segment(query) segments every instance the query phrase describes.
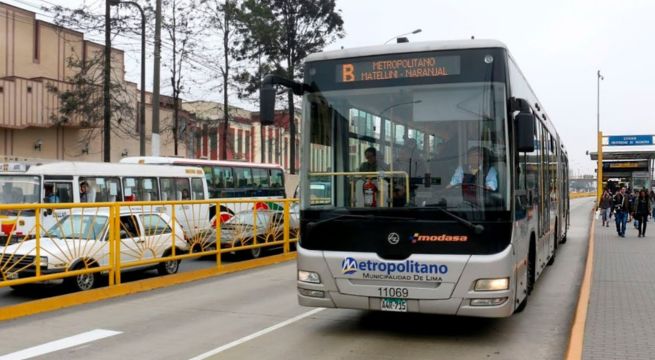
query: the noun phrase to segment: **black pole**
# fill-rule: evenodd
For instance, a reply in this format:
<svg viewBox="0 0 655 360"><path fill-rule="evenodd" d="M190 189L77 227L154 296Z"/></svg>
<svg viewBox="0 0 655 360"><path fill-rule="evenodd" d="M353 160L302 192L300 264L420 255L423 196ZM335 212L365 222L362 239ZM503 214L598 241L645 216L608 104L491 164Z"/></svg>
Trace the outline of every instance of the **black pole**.
<svg viewBox="0 0 655 360"><path fill-rule="evenodd" d="M111 54L111 36L110 13L110 1L106 0L105 5L105 38L104 61L104 75L103 94L104 116L104 127L103 162L111 162L110 142L111 140L110 134L111 128L110 124L111 118L110 98Z"/></svg>
<svg viewBox="0 0 655 360"><path fill-rule="evenodd" d="M141 81L140 98L140 107L139 130L140 152L140 156L146 156L145 139L145 83L146 55L146 34L145 30L146 26L146 21L144 12L141 6L136 3L133 3L139 10L141 12L142 22L141 31L142 29L141 48L141 76L140 83Z"/></svg>

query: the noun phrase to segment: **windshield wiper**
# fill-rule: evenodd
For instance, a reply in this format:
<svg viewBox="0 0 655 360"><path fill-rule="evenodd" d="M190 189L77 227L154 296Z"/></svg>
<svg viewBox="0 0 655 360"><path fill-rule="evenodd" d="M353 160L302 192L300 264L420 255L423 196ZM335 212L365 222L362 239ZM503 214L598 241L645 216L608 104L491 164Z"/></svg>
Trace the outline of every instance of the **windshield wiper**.
<svg viewBox="0 0 655 360"><path fill-rule="evenodd" d="M309 222L307 225L307 232L310 233L316 226L336 220L345 218L364 219L369 221L378 219L385 220L417 220L414 218L408 217L386 216L379 216L370 214L366 215L352 214L342 214L333 217L317 221Z"/></svg>
<svg viewBox="0 0 655 360"><path fill-rule="evenodd" d="M423 207L437 210L449 216L460 223L468 227L473 230L477 234L481 234L484 230L484 226L479 224L475 224L463 218L448 210L444 208L444 203L436 203L432 204L427 204Z"/></svg>

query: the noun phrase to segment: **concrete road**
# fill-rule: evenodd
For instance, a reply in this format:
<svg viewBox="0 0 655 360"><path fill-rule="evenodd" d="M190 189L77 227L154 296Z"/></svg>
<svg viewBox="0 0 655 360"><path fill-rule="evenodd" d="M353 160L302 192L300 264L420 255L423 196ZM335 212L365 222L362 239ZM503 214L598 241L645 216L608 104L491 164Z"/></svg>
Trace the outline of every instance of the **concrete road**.
<svg viewBox="0 0 655 360"><path fill-rule="evenodd" d="M190 359L214 350L216 359L437 359L562 359L566 347L584 265L592 199L579 199L572 202L572 226L569 232L569 241L560 248L555 265L549 268L537 284L525 311L506 319L483 319L370 312L348 310L303 308L297 305L295 285L295 264L291 262L102 302L6 322L0 324L0 360L4 354L42 355L41 359Z"/></svg>
<svg viewBox="0 0 655 360"><path fill-rule="evenodd" d="M59 284L34 284L36 285L25 290L16 291L9 287L4 287L0 288L0 307L17 304L22 302L50 297L64 294L72 292ZM203 257L205 258L184 260L180 264L179 272L185 272L214 267L216 263L214 257ZM156 270L124 272L121 276L121 282L128 282L150 278L159 276ZM227 255L223 260L226 265L237 260L234 255ZM105 277L100 281L101 286L107 286L107 278ZM280 253L271 251L271 253Z"/></svg>

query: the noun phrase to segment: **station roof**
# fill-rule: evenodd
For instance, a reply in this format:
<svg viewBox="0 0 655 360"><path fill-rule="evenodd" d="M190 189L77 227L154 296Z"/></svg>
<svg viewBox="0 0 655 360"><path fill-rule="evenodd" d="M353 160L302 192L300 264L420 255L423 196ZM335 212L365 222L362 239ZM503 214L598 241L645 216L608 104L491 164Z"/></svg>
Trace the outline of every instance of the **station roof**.
<svg viewBox="0 0 655 360"><path fill-rule="evenodd" d="M603 160L648 160L655 159L655 150L638 150L634 151L603 151ZM597 160L597 152L589 152L591 160Z"/></svg>

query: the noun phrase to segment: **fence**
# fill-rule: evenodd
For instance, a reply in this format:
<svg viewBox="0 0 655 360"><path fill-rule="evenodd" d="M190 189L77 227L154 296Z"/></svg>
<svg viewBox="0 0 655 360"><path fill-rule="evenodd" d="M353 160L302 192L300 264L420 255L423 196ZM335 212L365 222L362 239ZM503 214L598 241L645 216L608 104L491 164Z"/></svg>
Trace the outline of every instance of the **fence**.
<svg viewBox="0 0 655 360"><path fill-rule="evenodd" d="M74 290L86 290L96 286L101 275L108 275L109 286L121 283L121 271L138 268L156 268L161 275L177 273L180 261L205 256L215 256L215 265L220 271L223 256L228 253L255 258L260 256L265 249L280 248L285 254L293 249L298 239L299 225L296 199L231 200L103 203L75 204L36 204L0 205L0 287L19 287L39 282L62 281Z"/></svg>

